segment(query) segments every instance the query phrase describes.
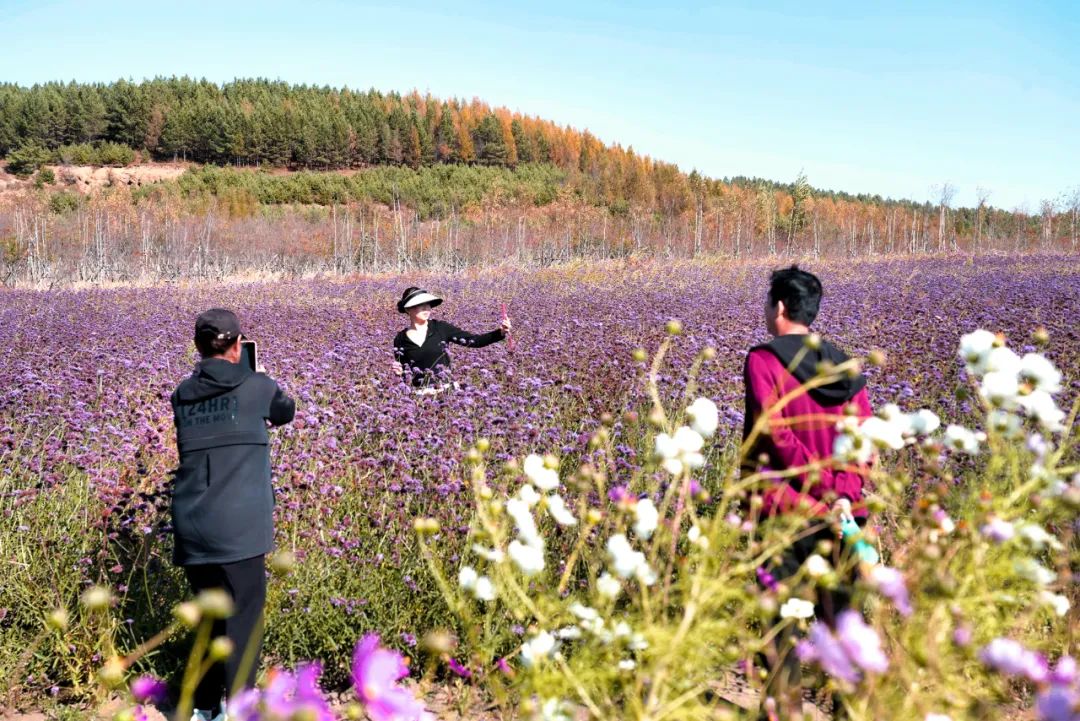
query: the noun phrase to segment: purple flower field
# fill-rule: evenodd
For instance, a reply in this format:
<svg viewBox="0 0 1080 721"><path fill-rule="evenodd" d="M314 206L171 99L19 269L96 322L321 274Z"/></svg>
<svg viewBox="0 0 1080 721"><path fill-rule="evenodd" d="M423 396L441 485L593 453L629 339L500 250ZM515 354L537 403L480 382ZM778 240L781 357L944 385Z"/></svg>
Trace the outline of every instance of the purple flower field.
<svg viewBox="0 0 1080 721"><path fill-rule="evenodd" d="M661 387L674 396L684 389L692 359L707 346L717 354L701 368L695 393L715 400L722 420L708 460L717 469L742 426L742 363L747 348L766 339L761 310L770 263L604 265L532 272L490 271L475 275L303 281L211 287L32 292L8 291L0 299L0 480L1 560L12 581L0 589L0 658L15 658L30 629L51 608L72 606L79 589L97 582L116 588L132 645L152 634L187 590L169 563L168 474L176 460L168 395L196 362L191 339L195 315L210 306L232 307L260 346L261 362L298 402L297 421L273 434L279 546L297 553L296 573L272 584L267 654L278 661L320 658L344 668L354 639L370 631L408 652L409 640L450 621L414 549L413 518L435 516L445 529L435 544L452 562L473 512L463 454L476 437L487 437L497 461L553 451L568 469L588 458L588 441L603 414L611 414L620 463L634 466L645 451L626 412L646 410L643 364L632 358L634 348L656 349L671 318L685 327L662 371ZM1064 374L1061 407L1069 408L1080 390L1080 257L1042 256L809 263L825 284L826 295L816 329L856 356L882 349L888 363L867 370L872 402L931 408L954 423L972 420L974 409L955 392L964 386L963 365L953 361L960 336L979 327L1005 333L1018 353L1033 349L1032 332L1041 325L1050 334L1045 353ZM505 342L480 350L453 347L454 376L461 390L418 398L392 373L391 339L405 323L393 306L405 285L422 285L447 299L434 315L477 333L497 327L504 302L515 325L513 353ZM50 685L48 664L35 684Z"/></svg>

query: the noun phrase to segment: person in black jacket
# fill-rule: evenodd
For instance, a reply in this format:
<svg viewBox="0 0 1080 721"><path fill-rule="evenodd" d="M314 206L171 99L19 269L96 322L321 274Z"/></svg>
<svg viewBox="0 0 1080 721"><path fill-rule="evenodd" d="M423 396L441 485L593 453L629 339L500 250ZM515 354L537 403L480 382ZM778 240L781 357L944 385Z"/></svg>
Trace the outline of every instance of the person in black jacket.
<svg viewBox="0 0 1080 721"><path fill-rule="evenodd" d="M398 311L409 315L409 327L399 332L393 342L395 360L394 371L402 375L404 381L419 389L437 388L444 383L450 368L450 357L446 349L448 342L468 347L481 348L500 341L507 337L511 329L510 319L504 317L499 328L484 334L472 334L444 321L431 319L431 310L442 303L442 299L420 288L410 287L405 290L397 305Z"/></svg>
<svg viewBox="0 0 1080 721"><path fill-rule="evenodd" d="M211 309L197 317L194 342L202 358L191 376L181 382L171 396L180 462L174 473L171 510L174 535L174 563L183 567L195 593L221 587L233 598L234 612L229 618L215 622L214 637L224 635L232 641L234 650L224 664L215 664L204 677L195 694L195 721L224 717L220 705L223 695L254 684L262 638L262 617L266 594L265 555L273 549L273 504L268 427L286 424L295 417L295 404L270 377L241 363L240 324L236 314L224 309Z"/></svg>

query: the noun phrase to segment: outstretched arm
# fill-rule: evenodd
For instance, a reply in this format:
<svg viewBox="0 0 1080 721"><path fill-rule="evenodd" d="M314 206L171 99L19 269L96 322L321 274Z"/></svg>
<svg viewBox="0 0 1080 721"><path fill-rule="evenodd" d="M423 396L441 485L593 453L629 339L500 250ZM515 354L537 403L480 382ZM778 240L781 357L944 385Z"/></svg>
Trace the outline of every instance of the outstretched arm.
<svg viewBox="0 0 1080 721"><path fill-rule="evenodd" d="M449 323L444 323L448 342L463 346L478 348L484 347L500 341L505 338L505 333L502 327L487 333L479 334L474 334L463 330Z"/></svg>

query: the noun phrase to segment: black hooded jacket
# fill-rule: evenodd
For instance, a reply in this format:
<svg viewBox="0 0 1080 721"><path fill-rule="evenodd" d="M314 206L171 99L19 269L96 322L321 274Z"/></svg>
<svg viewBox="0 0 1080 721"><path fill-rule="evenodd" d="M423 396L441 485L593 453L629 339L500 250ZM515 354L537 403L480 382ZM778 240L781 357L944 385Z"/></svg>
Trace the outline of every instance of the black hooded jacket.
<svg viewBox="0 0 1080 721"><path fill-rule="evenodd" d="M252 372L247 366L216 358L202 360L192 375L181 383L170 397L177 435L180 465L174 472L172 515L175 542L174 562L179 565L222 564L248 559L269 552L273 547L273 500L267 422L275 426L290 422L295 414L295 403L265 374Z"/></svg>

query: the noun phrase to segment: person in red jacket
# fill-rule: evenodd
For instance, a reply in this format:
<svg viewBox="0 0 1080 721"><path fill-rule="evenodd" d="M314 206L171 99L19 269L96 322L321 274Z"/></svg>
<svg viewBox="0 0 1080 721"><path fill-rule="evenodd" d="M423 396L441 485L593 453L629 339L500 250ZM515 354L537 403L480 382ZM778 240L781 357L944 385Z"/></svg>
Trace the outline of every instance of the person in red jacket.
<svg viewBox="0 0 1080 721"><path fill-rule="evenodd" d="M834 441L840 434L837 423L847 415L865 418L872 414L864 377L858 372L843 373L830 383L807 389L802 386L818 377L823 367L842 365L850 358L833 344L811 333L810 328L818 313L823 286L815 275L793 266L772 273L765 306L766 327L774 339L749 350L744 369L745 394L744 443L750 442L743 456L743 476L762 474L758 492L763 517L794 513L809 520L809 527L787 548L757 573L761 584L769 588L796 574L809 557L820 551L822 541L833 542L835 562L841 547L833 520L853 516L860 526L865 523L866 512L863 489L867 469L832 462ZM797 704L801 680L799 661L795 656L793 627L789 622L765 660L771 671L766 695L790 694L789 701ZM815 615L830 625L850 601L850 579L845 579L836 590L818 593ZM769 423L755 437L754 428L763 414L768 414Z"/></svg>

